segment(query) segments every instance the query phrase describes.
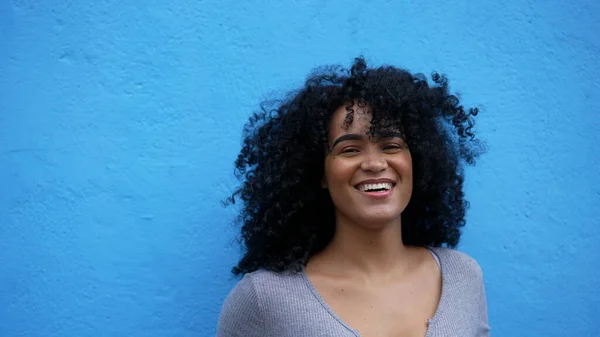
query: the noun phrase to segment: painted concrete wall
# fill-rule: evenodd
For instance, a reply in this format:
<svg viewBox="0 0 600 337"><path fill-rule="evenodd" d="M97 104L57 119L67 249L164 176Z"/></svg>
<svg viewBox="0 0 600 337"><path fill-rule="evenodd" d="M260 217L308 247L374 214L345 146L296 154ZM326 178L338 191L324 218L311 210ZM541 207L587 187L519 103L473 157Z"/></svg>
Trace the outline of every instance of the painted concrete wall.
<svg viewBox="0 0 600 337"><path fill-rule="evenodd" d="M600 328L599 210L600 200L600 116L600 38L600 3L596 1L332 1L130 1L102 0L82 2L62 1L4 0L0 4L0 337L100 336L213 336L221 302L235 282L228 273L240 252L231 243L235 230L230 222L235 212L218 204L233 188L232 164L240 145L240 131L247 117L270 92L282 92L300 85L312 67L326 63L348 63L361 53L376 64L391 63L419 72L441 71L448 75L453 89L461 92L466 103L485 106L478 122L479 135L487 140L491 151L468 174L467 192L472 205L461 249L476 257L485 271L490 318L495 336L595 336Z"/></svg>

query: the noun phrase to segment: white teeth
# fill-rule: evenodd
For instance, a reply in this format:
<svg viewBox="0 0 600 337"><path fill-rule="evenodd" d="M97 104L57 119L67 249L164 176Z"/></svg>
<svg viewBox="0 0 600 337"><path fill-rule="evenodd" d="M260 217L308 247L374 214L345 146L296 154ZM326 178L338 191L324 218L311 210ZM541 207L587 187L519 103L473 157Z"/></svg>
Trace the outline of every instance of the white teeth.
<svg viewBox="0 0 600 337"><path fill-rule="evenodd" d="M365 192L365 191L382 190L380 189L388 190L392 188L392 183L379 183L377 184L362 184L358 186L358 190Z"/></svg>

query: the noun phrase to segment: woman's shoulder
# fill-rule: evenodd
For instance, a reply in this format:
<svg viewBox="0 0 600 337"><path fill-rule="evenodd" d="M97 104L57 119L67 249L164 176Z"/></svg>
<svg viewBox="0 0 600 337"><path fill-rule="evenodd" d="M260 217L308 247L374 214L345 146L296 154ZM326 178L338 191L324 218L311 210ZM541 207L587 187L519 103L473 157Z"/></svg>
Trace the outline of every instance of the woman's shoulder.
<svg viewBox="0 0 600 337"><path fill-rule="evenodd" d="M278 271L262 270L262 269L247 274L243 277L248 281L245 282L251 282L254 286L257 292L262 294L267 293L271 293L279 291L290 291L290 289L298 289L299 284L303 283L302 272L284 271Z"/></svg>
<svg viewBox="0 0 600 337"><path fill-rule="evenodd" d="M436 255L439 260L442 271L445 275L451 275L457 277L462 277L482 279L483 275L481 267L475 259L466 253L453 249L441 247L431 247L430 250Z"/></svg>
<svg viewBox="0 0 600 337"><path fill-rule="evenodd" d="M303 281L302 277L300 273L286 272L280 272L265 270L258 270L245 274L237 283L229 293L225 301L226 304L241 303L251 303L256 307L260 306L262 302L270 297L277 297L281 295L285 295L298 290Z"/></svg>
<svg viewBox="0 0 600 337"><path fill-rule="evenodd" d="M258 270L244 275L231 290L224 301L219 319L218 336L258 336L264 327L265 322L270 321L279 308L280 299L299 291L303 287L298 287L302 281L301 276L293 273Z"/></svg>

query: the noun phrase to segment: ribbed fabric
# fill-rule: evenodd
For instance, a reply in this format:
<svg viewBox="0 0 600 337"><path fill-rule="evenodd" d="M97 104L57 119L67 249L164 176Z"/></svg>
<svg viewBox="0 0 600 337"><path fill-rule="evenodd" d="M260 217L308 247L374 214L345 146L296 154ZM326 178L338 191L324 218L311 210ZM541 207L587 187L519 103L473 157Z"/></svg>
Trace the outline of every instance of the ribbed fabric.
<svg viewBox="0 0 600 337"><path fill-rule="evenodd" d="M349 326L336 315L318 293L304 272L296 273L282 273L260 270L245 275L228 295L223 305L217 329L217 337L361 337L358 331ZM445 248L431 248L439 263L442 275L442 292L436 313L428 322L426 337L474 337L489 336L489 330L485 293L481 268L474 259L463 253Z"/></svg>

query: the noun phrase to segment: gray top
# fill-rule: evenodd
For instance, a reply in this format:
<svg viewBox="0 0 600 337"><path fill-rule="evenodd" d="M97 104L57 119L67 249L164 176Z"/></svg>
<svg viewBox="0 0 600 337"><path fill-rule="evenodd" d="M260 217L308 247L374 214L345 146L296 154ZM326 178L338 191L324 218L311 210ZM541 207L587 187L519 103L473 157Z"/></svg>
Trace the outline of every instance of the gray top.
<svg viewBox="0 0 600 337"><path fill-rule="evenodd" d="M304 272L296 273L282 273L260 270L245 275L229 294L223 305L217 329L217 337L360 337L359 332L342 321L331 309L316 290ZM428 322L426 337L472 337L489 336L489 330L485 293L481 268L476 261L464 253L445 248L430 248L440 266L442 277L442 288L440 300L435 314Z"/></svg>

